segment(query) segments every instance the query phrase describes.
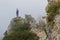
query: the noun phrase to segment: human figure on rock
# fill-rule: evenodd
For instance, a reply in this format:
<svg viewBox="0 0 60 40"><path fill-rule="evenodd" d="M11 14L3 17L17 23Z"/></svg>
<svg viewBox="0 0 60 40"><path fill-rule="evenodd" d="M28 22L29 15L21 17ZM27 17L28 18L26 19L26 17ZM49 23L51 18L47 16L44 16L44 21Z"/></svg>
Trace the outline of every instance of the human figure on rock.
<svg viewBox="0 0 60 40"><path fill-rule="evenodd" d="M19 10L17 8L16 13L17 18L19 15Z"/></svg>

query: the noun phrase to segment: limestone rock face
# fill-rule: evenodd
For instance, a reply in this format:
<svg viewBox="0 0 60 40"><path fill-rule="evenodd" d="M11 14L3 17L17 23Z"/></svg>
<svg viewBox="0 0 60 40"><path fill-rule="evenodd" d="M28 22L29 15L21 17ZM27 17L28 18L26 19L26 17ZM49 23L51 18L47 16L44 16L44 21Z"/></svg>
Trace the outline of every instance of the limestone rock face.
<svg viewBox="0 0 60 40"><path fill-rule="evenodd" d="M52 20L52 17L53 17L53 20L52 21L54 24L52 24L53 26L49 25L48 28L46 29L47 30L47 35L49 36L47 38L48 40L60 40L60 9L59 8L56 11L58 11L56 14L56 15L52 16L54 12L53 12L54 10L53 11L50 10L52 12L46 13L49 14L48 16L50 16ZM60 0L48 0L48 5L47 5L47 9L46 10L48 11L48 8L53 4L54 5L55 3L59 3L60 2ZM49 22L51 24L51 23ZM57 6L57 5L56 6ZM51 8L50 8L51 9ZM50 14L51 14L51 15ZM48 24L48 23L47 24Z"/></svg>
<svg viewBox="0 0 60 40"><path fill-rule="evenodd" d="M33 26L32 24L32 28L31 31L35 33L35 35L36 33L39 38L39 40L45 40L47 36L46 35L45 31L44 30L45 25L46 25L44 21L42 20L40 20L39 23L36 24L35 22Z"/></svg>
<svg viewBox="0 0 60 40"><path fill-rule="evenodd" d="M60 14L59 14L55 16L54 19L54 23L55 23L53 27L55 28L52 29L52 33L50 34L51 38L50 36L51 40L60 40ZM48 33L49 33L49 32L48 31ZM49 34L48 35L49 37ZM49 40L50 40L50 39L49 38Z"/></svg>
<svg viewBox="0 0 60 40"><path fill-rule="evenodd" d="M33 32L39 37L39 40L45 40L46 38L46 33L44 32L44 28L46 24L45 23L43 20L41 20L37 23L35 19L30 15L25 15L25 22L30 24L31 30Z"/></svg>
<svg viewBox="0 0 60 40"><path fill-rule="evenodd" d="M54 23L55 21L53 32L52 34L54 38L55 37L54 39L60 40L60 14L59 14L55 16Z"/></svg>
<svg viewBox="0 0 60 40"><path fill-rule="evenodd" d="M36 33L39 38L39 40L45 40L46 38L46 33L44 31L40 31L36 29L37 30L33 29L33 33L34 31L35 35Z"/></svg>

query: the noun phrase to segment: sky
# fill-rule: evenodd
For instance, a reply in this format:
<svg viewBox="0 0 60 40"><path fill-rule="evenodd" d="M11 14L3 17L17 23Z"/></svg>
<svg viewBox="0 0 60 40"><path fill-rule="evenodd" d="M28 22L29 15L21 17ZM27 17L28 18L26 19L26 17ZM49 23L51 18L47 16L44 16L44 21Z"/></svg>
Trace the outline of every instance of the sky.
<svg viewBox="0 0 60 40"><path fill-rule="evenodd" d="M30 14L35 18L37 19L39 17L47 15L46 14L45 9L47 5L47 0L0 0L0 40L2 37L4 32L6 31L9 24L12 18L16 17L16 10L18 7L19 11L19 16L24 17L25 14Z"/></svg>

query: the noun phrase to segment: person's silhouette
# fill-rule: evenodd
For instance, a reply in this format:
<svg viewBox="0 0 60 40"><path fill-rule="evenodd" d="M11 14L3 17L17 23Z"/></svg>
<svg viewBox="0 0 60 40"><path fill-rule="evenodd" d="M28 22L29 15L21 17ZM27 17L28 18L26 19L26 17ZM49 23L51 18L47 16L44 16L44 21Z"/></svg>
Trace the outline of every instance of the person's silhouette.
<svg viewBox="0 0 60 40"><path fill-rule="evenodd" d="M17 18L19 15L19 10L17 9L16 14Z"/></svg>

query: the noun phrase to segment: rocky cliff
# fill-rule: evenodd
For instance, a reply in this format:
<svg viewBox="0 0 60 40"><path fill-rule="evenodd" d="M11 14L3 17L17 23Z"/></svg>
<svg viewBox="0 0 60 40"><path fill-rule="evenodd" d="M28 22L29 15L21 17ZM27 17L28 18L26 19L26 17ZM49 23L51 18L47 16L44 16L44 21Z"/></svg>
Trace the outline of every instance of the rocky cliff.
<svg viewBox="0 0 60 40"><path fill-rule="evenodd" d="M60 28L60 0L48 0L48 4L46 9L47 15L47 30L46 28L47 32L47 36L48 34L47 39L50 40L60 40L60 32L59 34L60 30L59 32Z"/></svg>
<svg viewBox="0 0 60 40"><path fill-rule="evenodd" d="M19 30L22 31L23 30L23 31L26 31L27 28L28 31L25 36L27 35L28 32L33 32L33 34L30 34L34 36L32 38L33 38L32 40L60 40L60 0L48 0L48 4L46 8L46 12L47 12L46 24L44 20L39 20L39 21L38 20L36 21L31 15L25 15L25 18L21 18L21 17L16 17L12 19L11 23L9 24L7 32L6 32L8 35L13 34L15 28L16 29L18 27L18 29L16 30L17 33L17 30ZM23 26L23 28L22 27L19 29L19 26L21 26L22 25ZM27 26L29 26L29 28L27 27L26 28L24 26L26 26L27 23ZM24 26L22 24L24 24ZM35 35L33 35L34 33ZM31 36L30 37L28 36L30 38ZM25 37L22 37L25 38ZM23 39L26 40L26 39ZM35 38L37 38L35 39ZM38 22L37 21L38 21ZM30 31L29 31L30 30ZM21 32L22 33L22 32ZM31 40L31 39L30 40Z"/></svg>
<svg viewBox="0 0 60 40"><path fill-rule="evenodd" d="M39 20L39 22L36 22L36 20L31 15L25 15L25 18L22 18L22 17L16 17L12 19L8 27L8 30L6 31L5 36L7 36L13 34L16 31L18 30L18 31L20 30L22 31L27 28L28 30L30 30L30 32L34 33L36 37L36 39L33 39L33 40L45 40L46 39L46 33L45 33L44 28L45 28L45 25L46 25L44 20ZM21 26L22 24L25 24L26 27L28 25L28 27L25 28L25 27L24 27L20 29L20 27L19 26ZM29 34L27 33L27 34ZM6 40L6 39L4 38ZM18 29L17 28L18 28ZM29 28L29 29L28 28ZM25 40L25 39L24 39Z"/></svg>
<svg viewBox="0 0 60 40"><path fill-rule="evenodd" d="M4 36L3 40L38 40L39 38L36 33L35 33L31 31L33 22L34 20L33 21L29 15L28 18L16 17L12 19L8 27L8 29L5 33L5 38ZM29 19L30 19L30 20L29 21ZM32 24L31 25L31 23L32 23Z"/></svg>

